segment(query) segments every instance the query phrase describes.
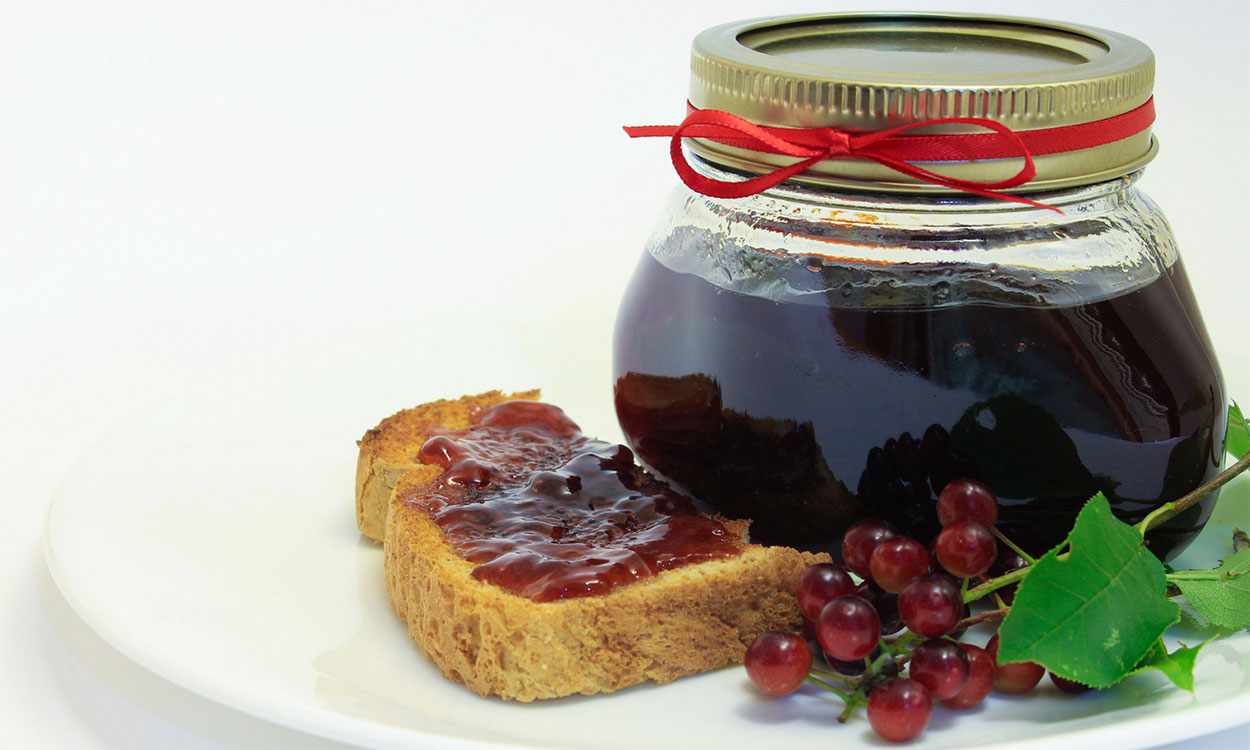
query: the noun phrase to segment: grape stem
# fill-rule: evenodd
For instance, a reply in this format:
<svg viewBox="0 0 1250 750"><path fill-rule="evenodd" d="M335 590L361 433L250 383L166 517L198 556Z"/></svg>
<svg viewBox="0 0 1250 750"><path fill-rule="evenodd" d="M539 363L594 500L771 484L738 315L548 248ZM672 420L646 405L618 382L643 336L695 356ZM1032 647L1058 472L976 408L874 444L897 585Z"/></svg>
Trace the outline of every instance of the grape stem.
<svg viewBox="0 0 1250 750"><path fill-rule="evenodd" d="M907 648L911 643L920 637L909 630L892 640L882 639L881 644L884 651L895 655L899 655L907 653Z"/></svg>
<svg viewBox="0 0 1250 750"><path fill-rule="evenodd" d="M854 683L839 675L822 669L813 665L811 672L819 676L820 679L834 681L840 683L845 687L853 687Z"/></svg>
<svg viewBox="0 0 1250 750"><path fill-rule="evenodd" d="M1250 535L1234 524L1233 529L1233 547L1234 553L1250 549Z"/></svg>
<svg viewBox="0 0 1250 750"><path fill-rule="evenodd" d="M837 719L839 723L845 723L851 716L855 707L864 703L863 695L864 689L862 683L851 695L845 698L846 704L845 708Z"/></svg>
<svg viewBox="0 0 1250 750"><path fill-rule="evenodd" d="M1250 452L1223 471L1191 492L1172 502L1166 503L1147 515L1135 528L1144 535L1147 531L1158 526L1184 511L1227 483L1250 466Z"/></svg>
<svg viewBox="0 0 1250 750"><path fill-rule="evenodd" d="M854 692L846 700L846 707L837 719L841 723L845 723L851 716L855 707L865 704L865 694L868 688L873 682L871 678L879 672L889 662L893 660L890 646L881 640L882 652L877 658L870 661ZM904 644L909 640L907 636L914 635L909 632L895 641L894 647L898 648L900 643Z"/></svg>
<svg viewBox="0 0 1250 750"><path fill-rule="evenodd" d="M842 691L830 684L825 682L814 674L809 673L805 680L809 684L818 686L836 695L849 705L852 699L851 695Z"/></svg>
<svg viewBox="0 0 1250 750"><path fill-rule="evenodd" d="M998 589L1019 581L1027 575L1031 568L1026 566L1009 572L1001 576L989 580L968 590L963 597L964 604L975 601Z"/></svg>
<svg viewBox="0 0 1250 750"><path fill-rule="evenodd" d="M1183 570L1165 573L1165 577L1168 583L1179 581L1219 581L1235 579L1243 574L1235 572L1221 573L1217 570Z"/></svg>
<svg viewBox="0 0 1250 750"><path fill-rule="evenodd" d="M1003 606L1002 608L987 610L976 615L971 616L958 622L952 631L959 631L981 623L1005 618L1010 610L1010 606Z"/></svg>
<svg viewBox="0 0 1250 750"><path fill-rule="evenodd" d="M996 526L990 528L996 537L1013 551L1024 559L1030 565L1035 563L1036 559L1031 556L1023 550L1002 533Z"/></svg>

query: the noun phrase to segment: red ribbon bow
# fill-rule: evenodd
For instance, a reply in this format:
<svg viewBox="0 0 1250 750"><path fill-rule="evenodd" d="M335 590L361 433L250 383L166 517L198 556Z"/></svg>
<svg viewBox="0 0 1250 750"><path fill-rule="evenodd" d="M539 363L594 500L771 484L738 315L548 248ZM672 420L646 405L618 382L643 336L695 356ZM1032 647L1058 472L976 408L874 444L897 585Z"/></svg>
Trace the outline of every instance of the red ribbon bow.
<svg viewBox="0 0 1250 750"><path fill-rule="evenodd" d="M827 127L801 129L761 126L727 112L693 108L679 126L639 126L623 128L630 137L672 137L670 151L673 164L685 184L697 192L717 198L737 198L758 194L826 159L852 158L869 160L925 182L954 188L964 192L1059 211L1054 207L1001 191L1024 185L1036 175L1033 155L1072 151L1102 145L1135 135L1149 128L1154 119L1153 98L1135 110L1102 121L1045 129L1016 132L999 121L974 117L939 118L915 122L882 131L858 133ZM704 138L730 146L801 159L793 164L744 181L721 181L700 174L686 161L681 145L684 137ZM1021 157L1024 163L1014 176L995 182L972 181L949 177L918 166L914 162L970 161ZM964 124L987 128L992 133L917 135L903 135L911 129L944 124Z"/></svg>

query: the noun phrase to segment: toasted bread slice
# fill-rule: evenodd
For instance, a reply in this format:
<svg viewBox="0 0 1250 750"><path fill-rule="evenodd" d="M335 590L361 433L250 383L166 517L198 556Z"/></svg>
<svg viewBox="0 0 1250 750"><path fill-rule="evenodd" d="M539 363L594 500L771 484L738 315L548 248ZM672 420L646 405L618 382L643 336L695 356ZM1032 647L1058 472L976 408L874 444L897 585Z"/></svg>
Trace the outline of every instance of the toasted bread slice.
<svg viewBox="0 0 1250 750"><path fill-rule="evenodd" d="M417 460L417 452L437 427L443 430L458 430L467 428L474 417L489 407L509 400L537 400L542 394L536 389L508 395L496 390L473 396L466 396L453 400L439 400L401 411L387 418L357 441L359 452L356 475L356 511L358 528L368 537L379 542L383 540L388 502L398 477L409 470L423 471L432 478L442 473L441 467L423 464Z"/></svg>
<svg viewBox="0 0 1250 750"><path fill-rule="evenodd" d="M759 635L770 630L798 628L802 621L795 597L799 575L807 566L830 558L782 547L764 547L746 543L748 521L721 521L739 552L731 557L703 561L667 569L599 595L539 602L474 577L476 565L458 554L421 501L437 488L442 466L423 465L398 477L389 504L384 533L386 582L393 609L407 621L411 637L446 676L481 694L523 701L572 695L608 692L649 680L661 683L742 660L748 645ZM450 415L448 425L424 424L425 434L442 427L465 429L484 408L483 403L505 400L493 393L417 408L418 412ZM395 453L415 457L419 444Z"/></svg>

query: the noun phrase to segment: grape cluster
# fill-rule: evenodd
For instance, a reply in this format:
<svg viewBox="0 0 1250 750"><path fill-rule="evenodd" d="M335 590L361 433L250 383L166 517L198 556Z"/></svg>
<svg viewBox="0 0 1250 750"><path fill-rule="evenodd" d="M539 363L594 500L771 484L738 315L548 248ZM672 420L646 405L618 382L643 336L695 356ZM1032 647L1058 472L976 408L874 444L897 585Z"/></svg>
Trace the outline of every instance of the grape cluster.
<svg viewBox="0 0 1250 750"><path fill-rule="evenodd" d="M955 479L944 485L934 508L942 529L928 547L899 533L888 522L868 518L850 527L841 541L845 568L831 563L814 564L800 576L796 597L804 618L803 633L773 632L759 637L746 652L746 670L758 689L775 696L791 693L808 681L839 694L847 704L842 720L857 706L864 705L873 731L889 741L908 741L927 727L936 703L958 711L976 706L994 689L1007 693L1025 692L1037 685L1047 671L1037 663L997 663L998 635L984 648L958 640L969 615L970 583L998 579L1030 564L1026 556L993 530L998 514L998 501L989 489L975 480ZM993 591L993 607L1006 608L1012 592L1004 585ZM1061 691L1080 692L1087 687L1050 675Z"/></svg>

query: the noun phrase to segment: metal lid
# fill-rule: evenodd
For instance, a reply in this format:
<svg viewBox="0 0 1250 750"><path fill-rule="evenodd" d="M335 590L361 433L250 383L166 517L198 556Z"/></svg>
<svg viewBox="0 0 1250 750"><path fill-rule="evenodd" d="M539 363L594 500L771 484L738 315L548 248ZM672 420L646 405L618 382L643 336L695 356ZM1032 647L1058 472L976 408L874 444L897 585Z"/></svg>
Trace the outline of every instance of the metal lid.
<svg viewBox="0 0 1250 750"><path fill-rule="evenodd" d="M850 13L758 19L721 25L698 34L692 50L690 102L695 108L727 111L762 126L839 128L857 131L878 131L912 122L945 117L976 117L999 121L1017 132L1094 122L1135 110L1152 97L1154 57L1147 45L1128 36L1096 28L1032 19L939 13L903 13ZM1092 148L1034 156L1038 176L1013 192L1047 190L1111 179L1138 170L1154 156L1158 147L1149 128L1132 136ZM950 190L908 177L868 160L831 159L816 164L794 180L825 185L908 192ZM752 151L702 139L689 141L695 154L720 166L758 174L793 163L796 159ZM986 159L977 161L933 163L925 166L953 178L982 181L1004 180L1019 171L1019 159ZM976 126L948 124L917 128L908 134L986 132Z"/></svg>

